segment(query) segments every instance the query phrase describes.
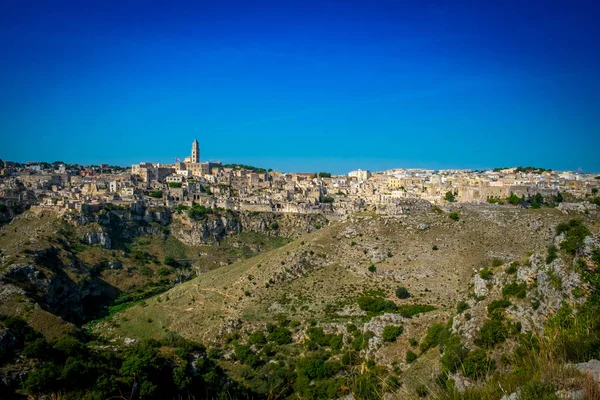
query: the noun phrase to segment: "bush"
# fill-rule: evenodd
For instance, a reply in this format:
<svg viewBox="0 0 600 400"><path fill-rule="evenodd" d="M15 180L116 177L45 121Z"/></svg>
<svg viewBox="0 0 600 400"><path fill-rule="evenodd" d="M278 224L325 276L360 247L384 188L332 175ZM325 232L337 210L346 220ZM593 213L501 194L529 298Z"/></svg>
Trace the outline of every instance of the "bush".
<svg viewBox="0 0 600 400"><path fill-rule="evenodd" d="M175 258L169 255L164 258L164 264L174 267L178 266L178 263Z"/></svg>
<svg viewBox="0 0 600 400"><path fill-rule="evenodd" d="M549 264L556 259L557 259L558 255L558 249L555 244L551 244L548 248L547 251L546 264Z"/></svg>
<svg viewBox="0 0 600 400"><path fill-rule="evenodd" d="M334 198L330 196L323 196L320 198L320 202L326 204L330 204L334 202Z"/></svg>
<svg viewBox="0 0 600 400"><path fill-rule="evenodd" d="M482 347L489 348L493 347L497 344L505 341L508 335L508 330L504 324L502 319L497 318L489 319L480 327L479 336L475 341L475 344Z"/></svg>
<svg viewBox="0 0 600 400"><path fill-rule="evenodd" d="M372 264L372 266L371 264L368 268L369 272L376 272L376 266Z"/></svg>
<svg viewBox="0 0 600 400"><path fill-rule="evenodd" d="M495 361L487 356L486 351L482 349L477 349L468 353L462 364L462 371L465 376L477 379L483 378L487 375L495 370Z"/></svg>
<svg viewBox="0 0 600 400"><path fill-rule="evenodd" d="M411 350L409 350L406 352L406 356L405 358L406 362L410 364L411 363L415 361L418 357L416 353Z"/></svg>
<svg viewBox="0 0 600 400"><path fill-rule="evenodd" d="M402 286L397 287L397 288L395 292L397 298L402 299L406 299L410 297L412 297L411 296L407 288Z"/></svg>
<svg viewBox="0 0 600 400"><path fill-rule="evenodd" d="M459 314L465 311L470 308L470 307L467 302L463 301L459 301L457 304L457 313L459 313Z"/></svg>
<svg viewBox="0 0 600 400"><path fill-rule="evenodd" d="M194 204L188 211L188 214L191 219L199 221L200 220L204 220L208 214L212 214L214 211L211 209L201 205Z"/></svg>
<svg viewBox="0 0 600 400"><path fill-rule="evenodd" d="M268 334L268 340L278 345L282 345L292 343L292 335L290 330L286 328L282 327L276 327Z"/></svg>
<svg viewBox="0 0 600 400"><path fill-rule="evenodd" d="M180 182L169 182L168 185L169 188L180 188L182 187L182 183Z"/></svg>
<svg viewBox="0 0 600 400"><path fill-rule="evenodd" d="M274 222L270 224L271 231L272 230L278 230L279 228L279 224L276 222Z"/></svg>
<svg viewBox="0 0 600 400"><path fill-rule="evenodd" d="M573 219L567 222L558 224L556 230L556 235L565 234L565 239L560 244L561 250L573 255L583 246L585 237L591 235L591 233L581 220Z"/></svg>
<svg viewBox="0 0 600 400"><path fill-rule="evenodd" d="M488 305L487 309L489 314L493 313L494 310L499 309L503 309L508 307L512 305L512 304L509 300L503 299L499 299L501 300L494 300Z"/></svg>
<svg viewBox="0 0 600 400"><path fill-rule="evenodd" d="M513 274L517 272L518 268L518 262L514 261L516 262L512 262L505 270L506 273L509 274Z"/></svg>
<svg viewBox="0 0 600 400"><path fill-rule="evenodd" d="M256 331L249 335L248 339L248 343L252 345L256 345L261 346L267 343L267 340L265 336L262 332L258 331Z"/></svg>
<svg viewBox="0 0 600 400"><path fill-rule="evenodd" d="M388 312L395 312L398 308L396 304L392 302L379 297L361 296L357 300L359 307L364 311L373 313Z"/></svg>
<svg viewBox="0 0 600 400"><path fill-rule="evenodd" d="M159 190L156 190L149 193L149 196L153 198L162 198L163 196L163 192Z"/></svg>
<svg viewBox="0 0 600 400"><path fill-rule="evenodd" d="M451 336L450 330L445 326L441 324L434 324L428 329L427 333L420 346L421 353L423 353L429 349L441 344L445 344Z"/></svg>
<svg viewBox="0 0 600 400"><path fill-rule="evenodd" d="M403 317L407 318L411 318L416 315L422 313L428 312L437 309L433 306L429 305L420 305L406 305L397 307L397 312Z"/></svg>
<svg viewBox="0 0 600 400"><path fill-rule="evenodd" d="M463 361L469 353L469 350L463 347L460 342L459 338L456 336L452 336L450 340L451 342L446 347L443 355L440 361L443 366L450 372L454 372L462 365Z"/></svg>
<svg viewBox="0 0 600 400"><path fill-rule="evenodd" d="M493 274L493 273L490 269L486 267L479 271L479 275L482 279L486 280L490 280L492 278Z"/></svg>
<svg viewBox="0 0 600 400"><path fill-rule="evenodd" d="M383 341L388 342L394 342L403 332L404 328L401 326L386 326L383 330L382 337Z"/></svg>
<svg viewBox="0 0 600 400"><path fill-rule="evenodd" d="M448 214L448 217L453 220L455 221L459 221L460 217L458 213L456 212L452 212Z"/></svg>
<svg viewBox="0 0 600 400"><path fill-rule="evenodd" d="M449 202L454 202L456 201L454 193L450 191L449 191L445 193L444 199Z"/></svg>
<svg viewBox="0 0 600 400"><path fill-rule="evenodd" d="M505 296L514 296L518 298L525 298L526 296L527 288L527 284L524 282L520 284L514 282L504 286L502 290L502 294Z"/></svg>

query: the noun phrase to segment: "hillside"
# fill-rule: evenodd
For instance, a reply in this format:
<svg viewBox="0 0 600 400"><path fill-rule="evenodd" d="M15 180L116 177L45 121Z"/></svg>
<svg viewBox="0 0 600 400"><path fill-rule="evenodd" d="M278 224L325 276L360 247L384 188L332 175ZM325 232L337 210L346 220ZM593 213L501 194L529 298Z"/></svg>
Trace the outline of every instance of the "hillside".
<svg viewBox="0 0 600 400"><path fill-rule="evenodd" d="M0 372L5 391L15 398L61 391L66 398L106 398L121 392L132 398L171 398L174 393L203 398L307 398L404 399L408 398L495 399L512 394L522 400L583 394L594 400L597 386L581 371L596 364L576 364L600 357L600 280L597 273L600 262L599 218L597 211L567 213L553 208L529 209L495 205L452 205L446 210L435 207L390 218L365 211L341 221L326 221L320 216L211 211L197 220L163 209L134 210L112 209L62 216L30 209L0 229Z"/></svg>
<svg viewBox="0 0 600 400"><path fill-rule="evenodd" d="M396 218L387 218L370 215L357 216L341 222L335 222L282 247L221 269L210 271L165 293L142 302L94 326L94 331L115 343L153 338L162 340L174 334L225 350L222 365L241 380L249 379L237 354L228 354L227 349L237 349L238 343L251 342L252 333L265 332L281 322L290 329L294 341L285 353L308 356L305 346L315 326L330 335L343 335L342 343L352 346L355 336L347 327L356 326L359 333L369 337L359 353L362 359L398 372L396 398L413 397L419 388L433 386L441 371L436 350L424 351L413 365L405 362L408 352L418 352L413 343L422 343L429 329L437 323L443 326L457 314L457 307L472 308L467 322L462 315L454 319L454 331L468 348L476 348L474 341L486 319L486 310L491 301L502 297L503 286L513 281L512 274L503 272L511 265L529 265L543 255L554 240L556 226L572 217L552 209L529 210L507 207L465 207L457 208L458 220L450 218L451 214L440 209ZM539 333L544 321L559 310L563 300L578 304L566 289L550 296L547 288L541 296L530 292L528 305L513 316L525 331ZM366 298L393 302L398 309L367 310L359 305ZM403 326L398 340L385 342L384 328L388 326ZM598 234L597 215L584 215L589 227ZM397 299L396 291L399 286L405 287L411 295L407 298ZM521 279L535 285L537 269ZM477 272L483 269L493 278L482 279ZM571 276L571 281L569 291L580 281ZM532 311L534 300L543 312ZM260 356L260 346L252 346Z"/></svg>

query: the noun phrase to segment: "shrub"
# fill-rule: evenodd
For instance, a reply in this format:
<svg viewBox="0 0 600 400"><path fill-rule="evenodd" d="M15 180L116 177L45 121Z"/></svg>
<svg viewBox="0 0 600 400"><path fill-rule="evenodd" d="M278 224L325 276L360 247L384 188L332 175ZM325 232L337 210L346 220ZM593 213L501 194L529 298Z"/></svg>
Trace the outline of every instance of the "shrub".
<svg viewBox="0 0 600 400"><path fill-rule="evenodd" d="M493 347L498 343L504 342L508 335L508 330L504 324L502 319L496 318L491 319L487 319L480 329L478 338L475 340L475 344L482 347L489 348Z"/></svg>
<svg viewBox="0 0 600 400"><path fill-rule="evenodd" d="M383 341L388 342L394 342L403 332L404 328L401 326L386 326L383 330L382 337Z"/></svg>
<svg viewBox="0 0 600 400"><path fill-rule="evenodd" d="M591 235L591 233L581 220L573 219L568 222L558 224L556 228L556 235L565 234L565 238L560 245L561 250L574 255L578 249L579 249L583 246L585 237Z"/></svg>
<svg viewBox="0 0 600 400"><path fill-rule="evenodd" d="M508 300L504 299L500 299L498 300L494 300L488 305L487 309L489 314L493 313L494 310L499 309L503 309L508 307L512 305L512 303Z"/></svg>
<svg viewBox="0 0 600 400"><path fill-rule="evenodd" d="M292 335L290 330L286 328L282 327L275 327L270 332L268 336L268 340L276 344L281 345L292 343Z"/></svg>
<svg viewBox="0 0 600 400"><path fill-rule="evenodd" d="M416 353L411 350L406 351L406 355L405 359L407 363L411 363L415 361L418 357Z"/></svg>
<svg viewBox="0 0 600 400"><path fill-rule="evenodd" d="M201 205L194 204L188 211L188 214L191 219L199 221L200 220L204 220L208 214L212 214L214 211L211 209Z"/></svg>
<svg viewBox="0 0 600 400"><path fill-rule="evenodd" d="M409 343L412 347L416 347L418 345L418 341L414 338L409 338Z"/></svg>
<svg viewBox="0 0 600 400"><path fill-rule="evenodd" d="M460 341L457 336L452 336L450 339L451 343L446 346L444 353L440 361L443 366L449 371L453 373L460 367L469 352L469 350L465 348L461 345Z"/></svg>
<svg viewBox="0 0 600 400"><path fill-rule="evenodd" d="M518 298L524 298L526 297L527 285L525 282L518 284L515 282L503 286L502 293L505 296L514 296Z"/></svg>
<svg viewBox="0 0 600 400"><path fill-rule="evenodd" d="M270 228L273 230L275 230L279 229L279 224L276 222L274 222L270 224Z"/></svg>
<svg viewBox="0 0 600 400"><path fill-rule="evenodd" d="M493 273L490 269L486 267L479 271L479 275L482 279L486 280L490 280L492 278L493 274Z"/></svg>
<svg viewBox="0 0 600 400"><path fill-rule="evenodd" d="M457 304L457 311L459 314L465 311L470 308L470 307L467 302L463 301L459 301Z"/></svg>
<svg viewBox="0 0 600 400"><path fill-rule="evenodd" d="M263 333L259 331L256 331L249 335L248 339L248 343L252 345L256 345L261 346L267 343L267 340L264 334L265 333Z"/></svg>
<svg viewBox="0 0 600 400"><path fill-rule="evenodd" d="M321 203L330 204L334 202L334 198L326 195L321 197L320 200Z"/></svg>
<svg viewBox="0 0 600 400"><path fill-rule="evenodd" d="M445 344L451 336L450 330L445 326L441 324L434 324L428 329L427 333L420 346L421 353L440 344Z"/></svg>
<svg viewBox="0 0 600 400"><path fill-rule="evenodd" d="M516 262L512 262L506 269L505 272L508 274L513 274L517 272L518 266L518 262L514 261Z"/></svg>
<svg viewBox="0 0 600 400"><path fill-rule="evenodd" d="M364 311L373 313L386 312L395 312L398 308L396 304L392 302L379 297L365 296L360 296L357 300L359 307Z"/></svg>
<svg viewBox="0 0 600 400"><path fill-rule="evenodd" d="M163 192L159 190L156 190L149 193L149 196L153 198L162 198L163 194Z"/></svg>
<svg viewBox="0 0 600 400"><path fill-rule="evenodd" d="M169 182L168 185L169 188L180 188L182 187L182 183L180 182Z"/></svg>
<svg viewBox="0 0 600 400"><path fill-rule="evenodd" d="M452 212L448 214L448 217L453 220L455 221L459 221L460 217L458 213L456 212Z"/></svg>
<svg viewBox="0 0 600 400"><path fill-rule="evenodd" d="M371 264L368 268L369 272L376 272L376 266L372 264L372 266Z"/></svg>
<svg viewBox="0 0 600 400"><path fill-rule="evenodd" d="M451 191L449 191L445 193L444 199L449 202L454 202L456 201L455 196Z"/></svg>
<svg viewBox="0 0 600 400"><path fill-rule="evenodd" d="M420 305L406 305L397 307L397 312L403 317L407 318L411 318L416 315L422 313L428 312L437 309L433 306L429 305Z"/></svg>
<svg viewBox="0 0 600 400"><path fill-rule="evenodd" d="M553 261L558 257L558 249L555 244L551 244L548 248L547 251L546 264L550 264Z"/></svg>
<svg viewBox="0 0 600 400"><path fill-rule="evenodd" d="M462 371L465 376L477 379L483 378L489 373L495 371L495 361L487 356L486 350L481 349L477 349L468 353L462 364Z"/></svg>
<svg viewBox="0 0 600 400"><path fill-rule="evenodd" d="M406 299L410 297L412 297L411 296L407 288L402 286L397 287L397 288L395 292L397 298L402 299Z"/></svg>

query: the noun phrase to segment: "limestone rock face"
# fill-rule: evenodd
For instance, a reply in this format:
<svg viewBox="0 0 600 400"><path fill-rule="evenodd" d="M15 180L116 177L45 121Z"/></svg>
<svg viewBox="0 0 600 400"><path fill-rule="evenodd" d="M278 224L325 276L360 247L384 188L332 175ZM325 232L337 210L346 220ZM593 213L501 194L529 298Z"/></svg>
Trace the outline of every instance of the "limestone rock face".
<svg viewBox="0 0 600 400"><path fill-rule="evenodd" d="M584 373L590 374L596 382L600 382L600 361L593 359L587 362L575 364L575 368Z"/></svg>
<svg viewBox="0 0 600 400"><path fill-rule="evenodd" d="M108 234L104 232L87 232L83 237L83 241L87 244L91 245L96 244L100 244L107 249L111 249L111 240Z"/></svg>
<svg viewBox="0 0 600 400"><path fill-rule="evenodd" d="M474 291L476 295L480 297L488 294L487 281L480 277L479 273L476 273L474 277Z"/></svg>

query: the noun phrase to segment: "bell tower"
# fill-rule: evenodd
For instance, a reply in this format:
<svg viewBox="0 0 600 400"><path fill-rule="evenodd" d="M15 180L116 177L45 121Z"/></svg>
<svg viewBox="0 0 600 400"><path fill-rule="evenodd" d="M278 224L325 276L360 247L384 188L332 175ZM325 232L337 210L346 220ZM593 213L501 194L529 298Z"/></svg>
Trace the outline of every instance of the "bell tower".
<svg viewBox="0 0 600 400"><path fill-rule="evenodd" d="M197 140L198 139L195 139L192 145L191 162L194 163L199 163L200 161L200 153L199 144Z"/></svg>

